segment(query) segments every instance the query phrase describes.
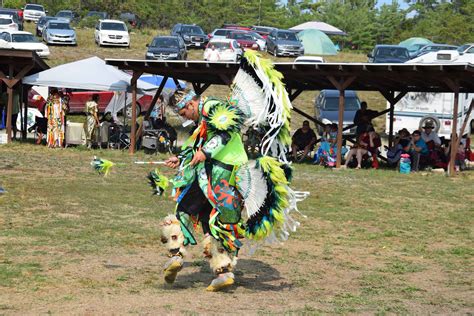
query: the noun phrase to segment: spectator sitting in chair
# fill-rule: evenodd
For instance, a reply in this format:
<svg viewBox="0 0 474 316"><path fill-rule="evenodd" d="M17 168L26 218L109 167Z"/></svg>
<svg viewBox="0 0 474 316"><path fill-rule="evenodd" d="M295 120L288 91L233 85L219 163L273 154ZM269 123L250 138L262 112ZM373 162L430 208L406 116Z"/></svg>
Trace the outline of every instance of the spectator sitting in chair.
<svg viewBox="0 0 474 316"><path fill-rule="evenodd" d="M294 161L300 162L304 160L308 154L312 151L316 142L316 135L312 129L310 128L309 121L305 120L303 123L303 126L296 131L292 138L292 153ZM303 150L304 152L301 158L297 160L297 152Z"/></svg>
<svg viewBox="0 0 474 316"><path fill-rule="evenodd" d="M369 125L366 131L359 135L357 143L352 147L347 156L345 166L343 167L347 168L351 162L354 156L356 157L357 163L356 169L361 169L362 162L363 156L370 152L372 156L372 167L376 169L378 168L378 164L377 155L378 149L381 145L380 137L375 131L373 127Z"/></svg>
<svg viewBox="0 0 474 316"><path fill-rule="evenodd" d="M440 147L441 145L441 141L439 137L436 132L433 131L434 127L433 123L431 121L427 121L422 128L424 129L421 133L421 137L428 146L429 147L433 149L436 147Z"/></svg>
<svg viewBox="0 0 474 316"><path fill-rule="evenodd" d="M413 139L411 144L410 151L411 161L412 159L411 167L412 171L418 171L420 167L420 164L423 165L429 155L429 151L428 147L426 143L421 136L421 131L415 130L412 135Z"/></svg>

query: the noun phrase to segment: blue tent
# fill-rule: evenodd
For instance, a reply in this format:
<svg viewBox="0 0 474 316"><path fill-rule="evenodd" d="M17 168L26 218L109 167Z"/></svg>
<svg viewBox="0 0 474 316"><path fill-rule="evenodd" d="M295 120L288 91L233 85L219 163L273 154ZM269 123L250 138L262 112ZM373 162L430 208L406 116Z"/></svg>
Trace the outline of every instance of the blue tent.
<svg viewBox="0 0 474 316"><path fill-rule="evenodd" d="M148 83L159 87L163 79L163 76L157 75L143 75L138 79ZM172 78L168 78L165 84L164 88L175 89L177 88L175 83L173 79ZM185 88L185 84L183 81L179 81L179 84L181 88Z"/></svg>

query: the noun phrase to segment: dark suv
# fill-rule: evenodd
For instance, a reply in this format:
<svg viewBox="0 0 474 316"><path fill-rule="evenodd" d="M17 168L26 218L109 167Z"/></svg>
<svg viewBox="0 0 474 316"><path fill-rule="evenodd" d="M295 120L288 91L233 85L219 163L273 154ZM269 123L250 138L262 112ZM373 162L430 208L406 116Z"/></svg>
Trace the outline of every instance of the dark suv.
<svg viewBox="0 0 474 316"><path fill-rule="evenodd" d="M163 60L161 59L170 60L185 60L187 57L187 53L186 48L184 42L181 37L177 36L159 36L154 38L151 44L147 45L148 49L145 58L148 60Z"/></svg>
<svg viewBox="0 0 474 316"><path fill-rule="evenodd" d="M315 117L325 124L338 123L339 103L339 90L321 90L321 91L315 102ZM343 126L345 127L352 124L354 119L355 114L360 108L360 101L355 91L351 90L345 90L345 104L343 116ZM354 135L356 131L356 127L351 128L351 129L343 131L343 134L348 135ZM322 135L323 131L322 127L318 127L319 134Z"/></svg>
<svg viewBox="0 0 474 316"><path fill-rule="evenodd" d="M208 41L208 38L200 26L195 25L183 24L177 24L172 28L171 35L176 36L180 36L183 40L186 46L186 47L190 47L205 48Z"/></svg>
<svg viewBox="0 0 474 316"><path fill-rule="evenodd" d="M395 45L376 45L372 52L367 55L369 63L403 63L411 59L410 57L408 49L404 47Z"/></svg>

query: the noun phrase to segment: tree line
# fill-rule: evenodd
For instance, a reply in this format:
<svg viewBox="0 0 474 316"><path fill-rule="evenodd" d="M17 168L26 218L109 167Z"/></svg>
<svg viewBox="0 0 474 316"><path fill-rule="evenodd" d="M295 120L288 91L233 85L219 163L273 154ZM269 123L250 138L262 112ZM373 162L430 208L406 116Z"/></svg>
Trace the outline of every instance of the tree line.
<svg viewBox="0 0 474 316"><path fill-rule="evenodd" d="M43 4L51 15L62 9L70 9L84 15L88 10L106 11L113 16L117 16L122 12L132 12L138 15L147 27L163 29L171 28L175 23L196 23L209 32L225 23L235 23L243 25L263 25L288 28L307 21L323 21L344 30L349 35L335 39L356 49L369 50L376 44L393 44L410 37L425 37L437 43L460 44L474 41L474 0L404 0L408 7L403 10L397 1L377 7L377 0L290 0L284 1L264 0L131 0L43 0L35 2ZM22 7L24 0L3 0L6 7Z"/></svg>

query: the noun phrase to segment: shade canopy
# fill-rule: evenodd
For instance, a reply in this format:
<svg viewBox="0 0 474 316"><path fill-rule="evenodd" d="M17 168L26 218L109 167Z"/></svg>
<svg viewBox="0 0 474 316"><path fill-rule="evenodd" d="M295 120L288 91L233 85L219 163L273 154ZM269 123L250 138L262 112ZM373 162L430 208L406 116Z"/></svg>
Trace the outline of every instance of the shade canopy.
<svg viewBox="0 0 474 316"><path fill-rule="evenodd" d="M297 31L301 31L309 29L315 29L320 31L328 35L347 35L345 32L329 24L323 22L315 21L309 21L311 22L306 22L290 28L290 30Z"/></svg>
<svg viewBox="0 0 474 316"><path fill-rule="evenodd" d="M143 75L138 79L156 86L160 86L161 83L163 79L163 76L159 75ZM177 87L176 83L174 82L173 78L168 78L164 86L164 88L172 89L176 89ZM180 83L179 81L179 86L184 89L186 87L186 83L182 81Z"/></svg>
<svg viewBox="0 0 474 316"><path fill-rule="evenodd" d="M298 36L302 43L304 47L305 54L324 55L337 55L337 50L335 46L329 37L324 33L318 30L314 29L306 29L306 30L299 32Z"/></svg>
<svg viewBox="0 0 474 316"><path fill-rule="evenodd" d="M410 52L414 52L426 45L434 44L433 43L433 42L425 38L417 37L413 37L399 43L399 46L406 47Z"/></svg>
<svg viewBox="0 0 474 316"><path fill-rule="evenodd" d="M89 58L61 65L23 78L23 83L31 85L76 89L102 91L131 91L131 80L132 76L112 66L106 64L104 60L94 56ZM143 93L151 92L157 89L157 86L143 81L137 80L138 89Z"/></svg>

